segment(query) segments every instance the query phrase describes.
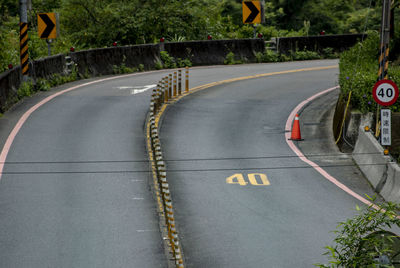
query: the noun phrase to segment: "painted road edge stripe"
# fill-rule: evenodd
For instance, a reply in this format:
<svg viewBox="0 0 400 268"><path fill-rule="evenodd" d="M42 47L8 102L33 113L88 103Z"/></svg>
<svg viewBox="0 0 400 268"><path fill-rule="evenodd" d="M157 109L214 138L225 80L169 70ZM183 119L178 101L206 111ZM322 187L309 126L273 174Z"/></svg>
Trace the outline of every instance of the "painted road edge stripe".
<svg viewBox="0 0 400 268"><path fill-rule="evenodd" d="M353 191L348 187L340 182L318 165L304 156L304 155L295 145L292 140L288 140L290 137L291 125L296 114L309 103L315 99L334 90L340 88L337 86L325 90L310 97L299 104L297 106L290 114L286 123L285 130L286 130L285 137L288 145L297 156L304 162L311 166L325 178L347 193L368 206L373 206L376 210L381 208ZM156 124L159 125L159 122L168 105L174 103L188 95L211 87L228 83L271 76L275 75L286 74L309 71L313 71L333 69L338 67L338 65L330 65L332 66L327 66L307 68L261 74L230 79L211 83L195 87L190 89L189 92L185 93L171 101L167 104L162 106L156 117Z"/></svg>
<svg viewBox="0 0 400 268"><path fill-rule="evenodd" d="M153 71L141 73L137 73L115 76L106 78L98 80L85 83L75 86L66 89L51 95L42 100L27 111L23 114L16 124L13 129L10 133L6 141L0 154L0 180L1 180L7 156L16 137L22 127L29 117L38 109L45 104L49 102L53 99L59 96L69 92L83 87L100 83L107 81L134 76L137 76L145 74L155 73L166 72L166 70L161 70L157 71Z"/></svg>
<svg viewBox="0 0 400 268"><path fill-rule="evenodd" d="M314 95L308 98L302 102L298 104L290 114L287 120L285 127L285 138L288 145L297 156L304 162L309 165L322 175L322 176L347 193L368 206L372 206L376 209L380 209L379 207L358 194L332 176L326 171L317 164L306 157L304 155L300 150L294 143L290 138L291 132L291 126L296 114L300 112L305 106L315 99L321 96L341 87L337 86L325 90Z"/></svg>

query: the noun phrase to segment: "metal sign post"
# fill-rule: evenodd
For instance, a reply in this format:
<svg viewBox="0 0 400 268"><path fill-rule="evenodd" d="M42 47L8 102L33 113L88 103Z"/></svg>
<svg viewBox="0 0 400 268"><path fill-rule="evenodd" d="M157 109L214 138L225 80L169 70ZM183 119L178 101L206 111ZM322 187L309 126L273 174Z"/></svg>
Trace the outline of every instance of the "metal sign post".
<svg viewBox="0 0 400 268"><path fill-rule="evenodd" d="M46 39L46 41L48 48L48 56L51 56L51 47L52 39Z"/></svg>

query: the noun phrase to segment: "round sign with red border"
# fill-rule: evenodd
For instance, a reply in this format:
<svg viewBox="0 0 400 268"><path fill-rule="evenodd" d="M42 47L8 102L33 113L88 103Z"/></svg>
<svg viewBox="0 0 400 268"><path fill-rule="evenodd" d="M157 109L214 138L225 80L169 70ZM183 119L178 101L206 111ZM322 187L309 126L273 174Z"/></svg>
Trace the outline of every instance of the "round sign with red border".
<svg viewBox="0 0 400 268"><path fill-rule="evenodd" d="M383 106L390 106L394 104L397 100L399 96L399 90L397 86L393 81L389 80L380 80L374 85L372 93L374 100L379 104Z"/></svg>

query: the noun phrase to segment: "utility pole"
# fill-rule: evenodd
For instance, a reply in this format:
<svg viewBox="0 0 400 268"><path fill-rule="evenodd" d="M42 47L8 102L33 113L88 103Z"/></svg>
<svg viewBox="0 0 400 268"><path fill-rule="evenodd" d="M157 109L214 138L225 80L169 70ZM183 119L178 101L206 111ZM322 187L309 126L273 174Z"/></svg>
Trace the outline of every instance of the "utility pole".
<svg viewBox="0 0 400 268"><path fill-rule="evenodd" d="M388 64L389 48L390 35L391 9L391 0L385 0L383 1L382 10L381 33L380 44L380 53L379 66L379 70L378 77L379 75L379 80L386 79L387 77Z"/></svg>
<svg viewBox="0 0 400 268"><path fill-rule="evenodd" d="M389 53L390 32L391 12L391 0L383 0L382 7L382 15L380 35L380 54L379 63L378 80L388 79L388 71L389 59L388 61ZM381 108L379 104L377 105L376 120L376 124L375 135L377 139L380 135L380 110Z"/></svg>
<svg viewBox="0 0 400 268"><path fill-rule="evenodd" d="M29 64L28 45L28 27L27 4L27 0L20 0L20 53L21 69L23 77L23 81L27 81L28 79Z"/></svg>

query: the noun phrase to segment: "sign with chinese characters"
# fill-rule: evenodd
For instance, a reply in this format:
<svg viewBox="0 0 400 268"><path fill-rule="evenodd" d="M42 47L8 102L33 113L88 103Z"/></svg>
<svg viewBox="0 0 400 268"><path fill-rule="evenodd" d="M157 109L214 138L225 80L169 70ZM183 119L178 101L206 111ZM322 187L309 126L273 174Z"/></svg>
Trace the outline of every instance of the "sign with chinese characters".
<svg viewBox="0 0 400 268"><path fill-rule="evenodd" d="M381 112L381 144L384 146L390 146L391 144L391 110L387 109L382 109Z"/></svg>

